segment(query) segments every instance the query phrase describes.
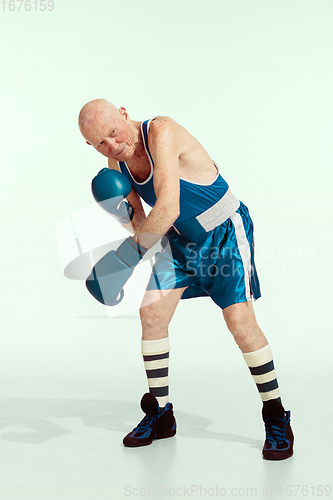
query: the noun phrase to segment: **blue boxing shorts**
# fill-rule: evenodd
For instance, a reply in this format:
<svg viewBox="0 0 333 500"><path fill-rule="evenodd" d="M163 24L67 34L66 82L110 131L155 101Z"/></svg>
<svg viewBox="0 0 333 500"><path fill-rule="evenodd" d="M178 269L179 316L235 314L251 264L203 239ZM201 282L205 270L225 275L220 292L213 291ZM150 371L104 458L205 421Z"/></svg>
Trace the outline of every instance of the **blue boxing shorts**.
<svg viewBox="0 0 333 500"><path fill-rule="evenodd" d="M253 223L246 206L241 201L239 207L229 218L215 228L196 236L187 236L181 235L172 227L162 239L163 251L156 253L154 268L147 286L147 290L167 290L178 288L187 287L181 298L185 299L203 296L210 296L217 305L222 309L234 304L260 298L260 287L254 260L254 250Z"/></svg>

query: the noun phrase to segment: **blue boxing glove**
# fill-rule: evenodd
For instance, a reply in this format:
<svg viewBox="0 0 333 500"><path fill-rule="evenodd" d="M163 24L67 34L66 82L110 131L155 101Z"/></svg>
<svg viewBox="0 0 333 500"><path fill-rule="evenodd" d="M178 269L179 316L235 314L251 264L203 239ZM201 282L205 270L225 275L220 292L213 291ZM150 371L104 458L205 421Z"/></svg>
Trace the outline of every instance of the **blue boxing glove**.
<svg viewBox="0 0 333 500"><path fill-rule="evenodd" d="M94 178L91 185L92 193L97 203L121 223L129 223L133 218L134 214L134 210L131 204L123 199L128 196L131 191L131 184L125 175L114 169L102 168Z"/></svg>
<svg viewBox="0 0 333 500"><path fill-rule="evenodd" d="M136 265L140 262L147 250L147 249L137 244L133 237L129 237L115 250L110 251L96 263L86 281L86 286L89 292L101 303L108 306L117 305L122 299L124 295L123 287L132 274Z"/></svg>

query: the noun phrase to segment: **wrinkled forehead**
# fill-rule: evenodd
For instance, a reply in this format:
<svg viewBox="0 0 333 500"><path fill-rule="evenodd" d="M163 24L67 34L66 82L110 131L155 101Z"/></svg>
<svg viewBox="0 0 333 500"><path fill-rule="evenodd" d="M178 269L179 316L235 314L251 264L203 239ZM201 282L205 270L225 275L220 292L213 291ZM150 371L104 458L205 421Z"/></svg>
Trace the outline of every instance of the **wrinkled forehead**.
<svg viewBox="0 0 333 500"><path fill-rule="evenodd" d="M111 109L104 109L100 110L93 110L83 116L80 122L80 129L84 137L88 140L94 138L94 140L99 140L104 136L109 134L110 130L111 129L116 126L119 126L123 121L120 113L115 111Z"/></svg>
<svg viewBox="0 0 333 500"><path fill-rule="evenodd" d="M119 111L111 108L105 107L97 107L91 108L83 111L79 121L80 123L80 127L87 128L93 128L97 126L101 126L106 123L116 122L120 119L120 115Z"/></svg>
<svg viewBox="0 0 333 500"><path fill-rule="evenodd" d="M97 99L90 101L83 106L80 111L78 120L80 125L85 122L92 121L100 116L100 117L105 116L110 116L114 115L115 116L119 114L119 110L110 102L104 99Z"/></svg>

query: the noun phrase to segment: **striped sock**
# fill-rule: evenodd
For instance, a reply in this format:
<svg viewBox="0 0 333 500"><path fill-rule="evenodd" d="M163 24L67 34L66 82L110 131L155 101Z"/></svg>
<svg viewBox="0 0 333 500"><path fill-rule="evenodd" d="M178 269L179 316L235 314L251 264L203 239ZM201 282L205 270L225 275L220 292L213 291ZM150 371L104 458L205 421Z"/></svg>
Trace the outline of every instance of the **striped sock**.
<svg viewBox="0 0 333 500"><path fill-rule="evenodd" d="M243 353L243 356L257 386L262 402L265 402L272 399L278 399L281 404L280 392L275 372L272 352L270 346L266 344L266 346L256 351L248 353Z"/></svg>
<svg viewBox="0 0 333 500"><path fill-rule="evenodd" d="M160 408L164 408L169 401L168 373L169 361L169 337L155 340L141 340L141 350L148 380L149 392L155 396L159 404Z"/></svg>

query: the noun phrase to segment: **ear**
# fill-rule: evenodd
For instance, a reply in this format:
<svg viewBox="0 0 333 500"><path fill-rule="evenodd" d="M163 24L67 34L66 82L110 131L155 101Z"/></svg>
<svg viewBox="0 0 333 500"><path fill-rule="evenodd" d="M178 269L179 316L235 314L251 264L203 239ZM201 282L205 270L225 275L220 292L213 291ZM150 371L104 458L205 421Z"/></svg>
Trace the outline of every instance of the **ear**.
<svg viewBox="0 0 333 500"><path fill-rule="evenodd" d="M126 108L122 106L119 108L119 112L125 120L126 121L130 121L130 118L128 113L126 109L124 109Z"/></svg>

